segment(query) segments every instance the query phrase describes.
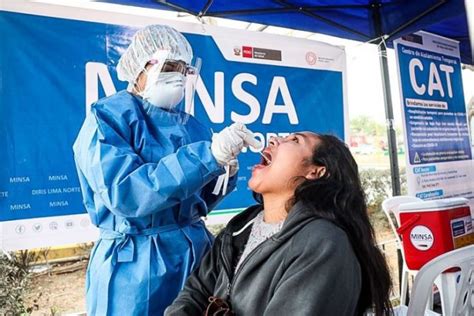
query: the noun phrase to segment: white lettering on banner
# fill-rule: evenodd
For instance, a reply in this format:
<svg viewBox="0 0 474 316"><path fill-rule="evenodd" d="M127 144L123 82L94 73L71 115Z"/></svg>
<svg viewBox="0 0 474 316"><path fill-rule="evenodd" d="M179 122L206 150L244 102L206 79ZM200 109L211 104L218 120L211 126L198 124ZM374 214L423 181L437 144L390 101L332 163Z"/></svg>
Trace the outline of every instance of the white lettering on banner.
<svg viewBox="0 0 474 316"><path fill-rule="evenodd" d="M26 203L22 204L11 204L10 206L10 210L14 211L19 210L24 210L31 209L31 205L29 203Z"/></svg>
<svg viewBox="0 0 474 316"><path fill-rule="evenodd" d="M284 77L274 77L272 83L270 91L268 97L263 118L262 123L265 124L270 124L272 117L274 113L278 113L287 114L291 124L297 125L299 122L294 105L293 101L290 94L286 81ZM278 95L278 91L280 91L283 99L284 105L276 105L275 103Z"/></svg>
<svg viewBox="0 0 474 316"><path fill-rule="evenodd" d="M262 123L265 124L270 124L274 114L283 114L287 116L290 124L297 125L299 121L293 101L286 81L284 77L277 76L273 78L266 102ZM198 77L196 84L196 94L200 99L209 118L212 123L224 123L224 72L215 72L214 77L214 102L212 99L201 77ZM239 73L232 80L231 86L233 95L250 108L250 112L246 114L240 114L234 111L231 112L231 120L235 122L240 122L246 124L250 124L257 121L261 111L260 104L257 98L243 89L242 85L247 81L257 86L257 76L247 73ZM88 62L86 65L86 113L89 109L90 105L98 100L99 96L99 81L107 97L114 94L116 90L106 64L94 62ZM194 103L190 105L186 104L186 109L189 109L189 114L194 115ZM279 93L281 96L284 104L276 104ZM186 100L190 99L186 96Z"/></svg>
<svg viewBox="0 0 474 316"><path fill-rule="evenodd" d="M49 207L62 207L69 206L69 205L68 201L64 200L65 201L53 201L49 202Z"/></svg>
<svg viewBox="0 0 474 316"><path fill-rule="evenodd" d="M81 191L80 192L80 187L67 187L62 189L63 193L80 193Z"/></svg>
<svg viewBox="0 0 474 316"><path fill-rule="evenodd" d="M33 189L32 191L32 195L43 195L47 194L47 193L46 189Z"/></svg>
<svg viewBox="0 0 474 316"><path fill-rule="evenodd" d="M25 177L10 177L10 183L23 183L30 182L30 178L27 176Z"/></svg>
<svg viewBox="0 0 474 316"><path fill-rule="evenodd" d="M65 187L63 188L58 188L38 189L33 189L31 192L32 195L39 195L54 194L73 193L80 193L80 187Z"/></svg>
<svg viewBox="0 0 474 316"><path fill-rule="evenodd" d="M433 97L434 91L438 91L441 97L445 97L445 92L443 86L443 81L439 73L438 68L435 63L431 62L430 65L428 81L428 94ZM418 95L423 95L426 91L426 85L424 84L419 85L416 79L416 68L418 68L422 73L424 69L422 62L417 58L412 58L409 63L409 70L410 82L413 89ZM449 97L452 98L453 94L451 80L451 74L454 73L454 67L440 63L439 70L445 73L445 79Z"/></svg>
<svg viewBox="0 0 474 316"><path fill-rule="evenodd" d="M63 181L68 180L68 179L67 175L51 175L53 176L48 176L48 180L51 181Z"/></svg>
<svg viewBox="0 0 474 316"><path fill-rule="evenodd" d="M441 80L435 64L434 63L430 63L429 81L428 86L428 93L431 97L436 89L440 93L441 97L444 97L444 92Z"/></svg>
<svg viewBox="0 0 474 316"><path fill-rule="evenodd" d="M215 72L214 77L214 104L200 76L198 78L196 86L196 93L199 97L210 120L214 123L224 123L224 72ZM194 116L194 104L190 110L190 114Z"/></svg>
<svg viewBox="0 0 474 316"><path fill-rule="evenodd" d="M117 92L116 90L106 64L94 62L87 62L85 68L86 74L85 78L86 84L86 113L88 113L90 106L99 99L99 80L107 97Z"/></svg>
<svg viewBox="0 0 474 316"><path fill-rule="evenodd" d="M256 153L262 151L269 144L269 140L273 137L285 137L291 134L288 132L277 132L279 133L269 132L265 134L264 134L260 132L255 132L254 130L254 135L257 140L259 140L262 145L262 147L258 148L254 148L250 146L248 147L244 147L242 151L244 153L246 153L248 148L253 152Z"/></svg>
<svg viewBox="0 0 474 316"><path fill-rule="evenodd" d="M410 81L413 89L418 95L422 95L425 93L426 89L425 85L421 83L421 86L418 85L416 81L415 67L418 67L422 72L423 70L423 65L419 59L415 58L414 58L410 60L409 65L409 71Z"/></svg>
<svg viewBox="0 0 474 316"><path fill-rule="evenodd" d="M450 74L454 73L454 67L442 64L440 66L440 70L444 72L445 73L449 97L452 98L453 96L452 87L450 77L451 79Z"/></svg>
<svg viewBox="0 0 474 316"><path fill-rule="evenodd" d="M249 82L253 84L253 85L257 85L257 77L251 74L247 73L241 73L234 77L232 81L232 91L235 97L239 100L248 105L250 109L250 113L246 115L242 115L237 113L233 111L231 113L231 120L235 122L239 122L245 124L249 124L255 122L258 118L260 114L260 105L258 100L252 95L243 89L242 84L245 82Z"/></svg>
<svg viewBox="0 0 474 316"><path fill-rule="evenodd" d="M291 124L298 125L299 121L294 104L284 77L274 77L271 86L266 105L262 123L265 124L270 124L272 119L273 114L286 114ZM231 85L234 96L239 100L248 105L250 109L250 113L244 115L231 111L231 117L232 121L247 124L255 123L260 115L260 104L256 98L241 87L244 82L249 82L255 85L257 84L257 77L251 74L245 73L235 75ZM215 72L215 84L214 89L215 101L213 102L200 76L196 85L196 92L200 99L211 122L216 123L220 123L224 122L224 72ZM282 94L283 105L275 105L278 96L278 92ZM190 114L194 116L194 109L192 105L190 109Z"/></svg>

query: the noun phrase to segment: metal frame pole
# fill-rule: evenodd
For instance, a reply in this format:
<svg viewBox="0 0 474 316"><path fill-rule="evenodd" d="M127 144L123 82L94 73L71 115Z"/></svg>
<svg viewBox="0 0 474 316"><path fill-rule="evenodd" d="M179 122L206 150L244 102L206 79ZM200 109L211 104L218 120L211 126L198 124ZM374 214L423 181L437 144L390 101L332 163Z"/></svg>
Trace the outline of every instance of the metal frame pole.
<svg viewBox="0 0 474 316"><path fill-rule="evenodd" d="M386 44L383 40L378 46L380 67L381 69L382 80L384 100L386 119L386 123L388 143L389 154L391 174L392 191L392 195L395 196L401 195L400 179L397 149L396 134L393 122L394 120L389 75Z"/></svg>
<svg viewBox="0 0 474 316"><path fill-rule="evenodd" d="M382 28L380 10L382 5L378 3L374 3L372 6L374 26L377 35L380 39L378 43L379 60L382 78L383 93L386 118L386 122L388 145L390 163L392 192L392 196L396 196L401 194L399 169L397 151L396 135L393 124L394 119L393 114L389 74L387 56L387 49ZM397 255L399 279L399 293L401 293L401 289L403 268L403 259L401 253L401 249L397 249Z"/></svg>
<svg viewBox="0 0 474 316"><path fill-rule="evenodd" d="M390 83L388 65L386 44L382 37L384 36L382 28L380 12L381 4L373 4L372 6L374 17L374 26L377 34L380 38L378 45L380 67L381 71L386 120L387 135L390 164L392 189L392 195L396 196L401 194L399 169L397 151L396 135L393 124L394 117L393 116L393 109L391 95Z"/></svg>

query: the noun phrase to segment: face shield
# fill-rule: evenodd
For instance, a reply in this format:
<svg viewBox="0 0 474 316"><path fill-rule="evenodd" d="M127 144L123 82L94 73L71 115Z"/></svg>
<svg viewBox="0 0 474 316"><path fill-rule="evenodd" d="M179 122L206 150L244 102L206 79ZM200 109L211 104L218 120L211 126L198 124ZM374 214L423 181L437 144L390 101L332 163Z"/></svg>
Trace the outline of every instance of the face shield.
<svg viewBox="0 0 474 316"><path fill-rule="evenodd" d="M170 53L165 50L161 50L153 55L151 60L147 64L143 71L146 75L146 82L144 88L137 93L145 100L152 105L163 109L170 110L177 109L188 112L192 108L197 80L200 72L201 62L201 58L195 58L194 63L189 64L184 61L169 59ZM137 90L138 86L135 82L135 87Z"/></svg>
<svg viewBox="0 0 474 316"><path fill-rule="evenodd" d="M181 108L187 113L191 113L194 106L194 99L196 88L197 83L200 73L202 62L201 58L195 57L193 64L189 68L186 77L186 85L185 94L184 107Z"/></svg>
<svg viewBox="0 0 474 316"><path fill-rule="evenodd" d="M170 111L176 109L183 111L191 107L201 62L199 58L195 58L192 64L193 55L191 46L184 36L176 30L168 26L162 25L150 25L136 32L129 46L120 58L117 68L118 79L129 82L128 91L138 94L151 105L151 108L162 108Z"/></svg>

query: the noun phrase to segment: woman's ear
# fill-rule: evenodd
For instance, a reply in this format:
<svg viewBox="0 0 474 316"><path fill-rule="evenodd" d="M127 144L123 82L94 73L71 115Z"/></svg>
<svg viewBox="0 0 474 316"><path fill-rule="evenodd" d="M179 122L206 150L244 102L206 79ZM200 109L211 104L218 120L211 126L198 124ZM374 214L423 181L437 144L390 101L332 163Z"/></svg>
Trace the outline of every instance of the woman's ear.
<svg viewBox="0 0 474 316"><path fill-rule="evenodd" d="M306 176L307 179L311 180L315 180L320 178L324 176L326 172L326 167L322 166L315 166L313 167L312 167Z"/></svg>

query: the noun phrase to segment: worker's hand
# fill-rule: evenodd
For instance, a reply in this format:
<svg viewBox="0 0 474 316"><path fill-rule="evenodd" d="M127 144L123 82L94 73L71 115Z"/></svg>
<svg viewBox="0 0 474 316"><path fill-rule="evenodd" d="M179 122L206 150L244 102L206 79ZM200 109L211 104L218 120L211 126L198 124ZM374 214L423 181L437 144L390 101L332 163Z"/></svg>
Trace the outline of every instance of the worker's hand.
<svg viewBox="0 0 474 316"><path fill-rule="evenodd" d="M261 147L261 143L256 139L251 131L246 128L244 124L239 123L235 123L225 128L220 132L213 135L212 139L211 150L213 155L219 164L222 166L228 165L233 160L234 160L244 147L251 146L255 148Z"/></svg>
<svg viewBox="0 0 474 316"><path fill-rule="evenodd" d="M237 173L239 169L239 163L237 159L232 159L234 160L229 161L229 168L230 168L229 172L229 176L232 177L237 174Z"/></svg>

